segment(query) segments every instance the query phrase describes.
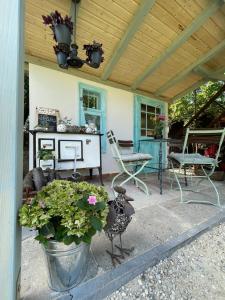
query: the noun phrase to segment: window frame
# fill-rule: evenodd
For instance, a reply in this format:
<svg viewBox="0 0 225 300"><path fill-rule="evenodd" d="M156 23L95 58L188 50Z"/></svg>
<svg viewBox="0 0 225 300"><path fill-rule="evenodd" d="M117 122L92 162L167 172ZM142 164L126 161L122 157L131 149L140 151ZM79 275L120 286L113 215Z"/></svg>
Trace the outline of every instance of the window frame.
<svg viewBox="0 0 225 300"><path fill-rule="evenodd" d="M100 133L104 135L102 136L101 137L101 149L104 154L106 151L106 90L105 90L101 88L86 84L82 83L79 83L79 124L80 126L84 126L86 124L85 113L95 116L101 117L100 118ZM99 94L99 97L97 105L98 109L89 108L85 108L83 104L83 92L84 90L92 92L92 93Z"/></svg>

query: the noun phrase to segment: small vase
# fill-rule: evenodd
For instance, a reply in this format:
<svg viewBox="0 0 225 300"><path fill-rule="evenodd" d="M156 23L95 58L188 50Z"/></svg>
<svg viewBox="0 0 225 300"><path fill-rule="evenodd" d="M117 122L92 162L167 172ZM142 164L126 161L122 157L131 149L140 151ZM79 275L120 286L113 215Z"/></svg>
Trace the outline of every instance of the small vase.
<svg viewBox="0 0 225 300"><path fill-rule="evenodd" d="M58 124L57 127L57 131L60 132L66 132L67 128L66 124L60 123L62 124Z"/></svg>

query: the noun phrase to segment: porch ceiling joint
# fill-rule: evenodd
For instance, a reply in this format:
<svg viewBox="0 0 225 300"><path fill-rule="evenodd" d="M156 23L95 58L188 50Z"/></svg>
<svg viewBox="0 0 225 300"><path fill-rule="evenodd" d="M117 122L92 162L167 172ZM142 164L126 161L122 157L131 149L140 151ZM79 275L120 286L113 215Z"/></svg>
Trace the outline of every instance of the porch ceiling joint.
<svg viewBox="0 0 225 300"><path fill-rule="evenodd" d="M184 78L197 67L205 63L211 59L221 51L225 48L225 40L224 40L221 42L215 47L198 59L192 64L184 70L177 74L171 79L168 81L155 92L156 95L160 95L167 90L179 82Z"/></svg>
<svg viewBox="0 0 225 300"><path fill-rule="evenodd" d="M148 68L133 82L132 87L134 89L135 89L151 74L166 60L184 43L188 40L191 35L196 31L205 23L207 19L213 15L224 2L220 0L215 0L217 1L212 1L210 5L184 30L170 45Z"/></svg>
<svg viewBox="0 0 225 300"><path fill-rule="evenodd" d="M225 80L225 75L221 72L222 73L218 73L217 71L212 72L212 71L202 66L199 66L193 69L194 73L198 74L203 77L213 80Z"/></svg>
<svg viewBox="0 0 225 300"><path fill-rule="evenodd" d="M139 28L142 23L144 18L149 12L153 6L156 0L143 0L140 5L136 13L127 28L124 35L123 36L117 45L113 52L113 54L110 60L106 66L103 72L102 76L102 80L107 80L112 72L113 69L124 52L132 38Z"/></svg>

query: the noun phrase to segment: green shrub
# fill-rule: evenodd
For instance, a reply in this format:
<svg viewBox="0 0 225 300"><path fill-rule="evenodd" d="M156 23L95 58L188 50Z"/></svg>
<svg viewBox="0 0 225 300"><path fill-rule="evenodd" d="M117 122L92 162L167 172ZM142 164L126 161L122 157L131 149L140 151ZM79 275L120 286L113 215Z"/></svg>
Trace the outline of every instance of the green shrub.
<svg viewBox="0 0 225 300"><path fill-rule="evenodd" d="M104 188L90 184L86 182L82 182L76 183L63 180L55 180L40 191L37 194L30 204L23 204L19 212L20 225L38 230L38 236L35 238L41 243L46 244L49 239L54 240L68 244L74 243L78 244L82 241L90 244L92 236L103 228L106 222L106 218L108 211L107 203L108 195ZM95 199L96 196L96 203L94 204L88 199Z"/></svg>

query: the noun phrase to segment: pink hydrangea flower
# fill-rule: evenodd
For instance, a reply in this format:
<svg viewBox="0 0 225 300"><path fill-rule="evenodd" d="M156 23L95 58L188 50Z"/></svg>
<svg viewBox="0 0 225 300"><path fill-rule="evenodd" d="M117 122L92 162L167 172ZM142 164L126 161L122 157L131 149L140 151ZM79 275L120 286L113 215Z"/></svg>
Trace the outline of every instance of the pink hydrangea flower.
<svg viewBox="0 0 225 300"><path fill-rule="evenodd" d="M96 196L90 195L88 199L88 203L91 205L95 205L97 201Z"/></svg>

